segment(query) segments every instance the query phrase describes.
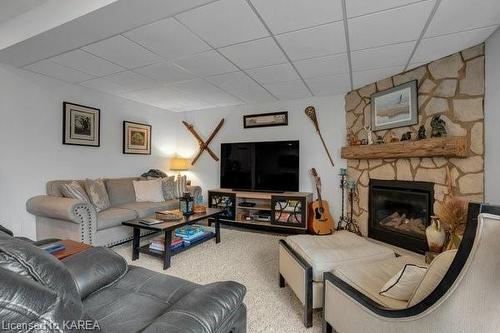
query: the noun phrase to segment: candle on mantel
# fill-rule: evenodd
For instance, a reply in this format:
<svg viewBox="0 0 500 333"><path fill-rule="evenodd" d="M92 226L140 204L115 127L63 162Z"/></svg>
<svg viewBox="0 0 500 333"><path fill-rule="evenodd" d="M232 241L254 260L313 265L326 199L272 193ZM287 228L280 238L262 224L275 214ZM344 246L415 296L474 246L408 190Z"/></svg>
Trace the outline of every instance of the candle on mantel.
<svg viewBox="0 0 500 333"><path fill-rule="evenodd" d="M345 168L340 168L340 175L343 176L347 175L347 169Z"/></svg>

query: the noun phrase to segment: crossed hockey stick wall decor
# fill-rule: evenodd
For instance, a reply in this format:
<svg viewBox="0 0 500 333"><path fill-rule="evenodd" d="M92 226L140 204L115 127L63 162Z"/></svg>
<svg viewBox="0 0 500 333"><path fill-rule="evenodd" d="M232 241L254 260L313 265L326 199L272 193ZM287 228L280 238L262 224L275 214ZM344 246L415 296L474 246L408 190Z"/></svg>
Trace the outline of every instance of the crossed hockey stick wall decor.
<svg viewBox="0 0 500 333"><path fill-rule="evenodd" d="M192 161L190 165L194 165L201 155L206 150L215 161L218 161L219 159L215 153L211 149L209 146L210 143L224 124L224 119L222 119L209 137L205 142L194 128L193 125L185 121L183 123L189 131L195 137L199 144L199 152Z"/></svg>

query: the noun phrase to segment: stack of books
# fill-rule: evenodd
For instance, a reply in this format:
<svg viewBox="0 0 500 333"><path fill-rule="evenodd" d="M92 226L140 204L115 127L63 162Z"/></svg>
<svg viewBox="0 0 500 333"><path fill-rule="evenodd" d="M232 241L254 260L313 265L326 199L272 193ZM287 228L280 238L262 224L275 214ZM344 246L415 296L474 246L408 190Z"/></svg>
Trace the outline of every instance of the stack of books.
<svg viewBox="0 0 500 333"><path fill-rule="evenodd" d="M164 237L160 237L152 240L151 244L149 245L149 249L153 251L161 252L164 251ZM183 239L178 237L174 237L172 240L170 247L171 250L176 250L180 248L184 245Z"/></svg>
<svg viewBox="0 0 500 333"><path fill-rule="evenodd" d="M183 240L184 246L189 246L195 243L213 235L213 232L206 230L203 226L197 225L192 225L176 229L175 235Z"/></svg>
<svg viewBox="0 0 500 333"><path fill-rule="evenodd" d="M48 244L40 246L40 248L46 251L51 254L55 253L56 252L64 250L65 248L64 244L60 243L52 243Z"/></svg>

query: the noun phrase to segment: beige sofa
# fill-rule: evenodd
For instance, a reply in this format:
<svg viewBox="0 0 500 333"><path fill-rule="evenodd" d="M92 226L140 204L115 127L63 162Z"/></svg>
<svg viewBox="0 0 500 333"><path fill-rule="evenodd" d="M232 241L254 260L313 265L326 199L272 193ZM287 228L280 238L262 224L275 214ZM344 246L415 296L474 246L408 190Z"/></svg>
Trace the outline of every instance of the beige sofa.
<svg viewBox="0 0 500 333"><path fill-rule="evenodd" d="M132 181L145 179L138 177L114 178L104 180L110 201L112 207L97 213L93 205L78 200L63 197L60 188L62 184L69 183L73 180L56 180L47 182L47 195L36 196L28 200L26 205L28 212L36 216L37 239L52 238L71 239L87 243L96 246L112 246L132 239L132 228L122 226L122 222L135 220L153 214L156 210L174 209L178 207L178 200L172 200L161 202L136 202L134 189ZM188 189L194 196L201 192L201 188L197 186L189 186Z"/></svg>

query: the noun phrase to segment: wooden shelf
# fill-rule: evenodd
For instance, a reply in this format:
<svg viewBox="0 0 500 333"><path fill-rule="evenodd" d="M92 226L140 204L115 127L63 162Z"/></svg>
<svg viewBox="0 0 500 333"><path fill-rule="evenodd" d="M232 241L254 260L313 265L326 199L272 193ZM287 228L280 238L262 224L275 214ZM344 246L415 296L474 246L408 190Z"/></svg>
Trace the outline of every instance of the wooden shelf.
<svg viewBox="0 0 500 333"><path fill-rule="evenodd" d="M383 144L352 146L343 147L341 151L341 157L344 159L369 159L392 158L430 157L468 157L468 142L467 137L447 137L443 138L433 138L416 141L405 141Z"/></svg>
<svg viewBox="0 0 500 333"><path fill-rule="evenodd" d="M271 207L263 206L251 206L253 207L242 206L238 205L237 208L238 209L256 210L271 211Z"/></svg>

